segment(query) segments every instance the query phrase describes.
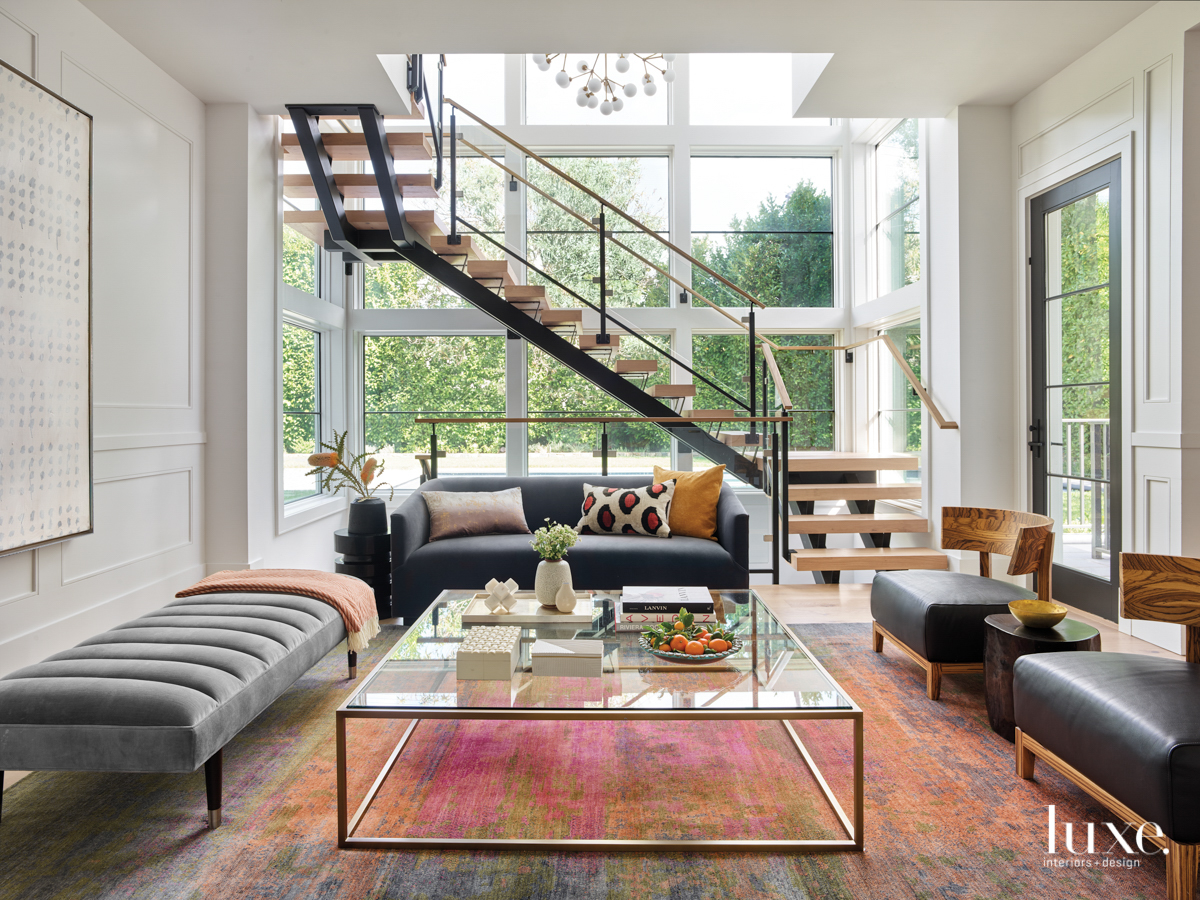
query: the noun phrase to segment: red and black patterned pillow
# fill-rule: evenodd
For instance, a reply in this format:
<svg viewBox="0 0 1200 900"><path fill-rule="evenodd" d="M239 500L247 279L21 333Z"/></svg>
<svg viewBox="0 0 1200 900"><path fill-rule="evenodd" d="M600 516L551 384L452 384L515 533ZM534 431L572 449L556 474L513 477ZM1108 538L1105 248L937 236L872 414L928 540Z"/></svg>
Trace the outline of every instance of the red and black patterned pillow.
<svg viewBox="0 0 1200 900"><path fill-rule="evenodd" d="M676 483L674 479L642 488L621 488L584 485L584 499L581 510L582 516L575 530L581 534L634 534L666 538L671 536L669 525L669 511Z"/></svg>

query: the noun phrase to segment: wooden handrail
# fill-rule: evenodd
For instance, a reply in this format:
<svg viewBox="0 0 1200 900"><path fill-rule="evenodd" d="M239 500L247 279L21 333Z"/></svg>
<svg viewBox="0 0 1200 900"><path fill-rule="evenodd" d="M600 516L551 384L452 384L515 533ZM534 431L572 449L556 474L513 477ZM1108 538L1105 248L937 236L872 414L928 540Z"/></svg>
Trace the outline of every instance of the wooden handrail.
<svg viewBox="0 0 1200 900"><path fill-rule="evenodd" d="M709 422L752 423L765 423L790 421L790 417L743 417L705 416L691 417L675 416L669 417L616 416L612 417L578 417L574 418L516 417L458 418L417 418L413 421L418 424L484 424L561 423L571 424L586 423L672 423L685 424Z"/></svg>
<svg viewBox="0 0 1200 900"><path fill-rule="evenodd" d="M445 102L466 114L483 127L539 163L599 203L605 208L610 209L642 231L748 300L761 308L766 308L763 303L660 235L655 231L585 186L531 150L510 137L449 97L445 97Z"/></svg>
<svg viewBox="0 0 1200 900"><path fill-rule="evenodd" d="M791 410L793 405L774 356L767 344L763 343L761 348L769 370L772 376L782 408L786 410Z"/></svg>
<svg viewBox="0 0 1200 900"><path fill-rule="evenodd" d="M850 350L877 341L882 341L899 365L903 373L938 425L942 429L958 429L957 423L946 419L937 407L932 397L917 378L897 347L888 335L882 334L846 345L830 346L826 345L810 346L781 346L775 345L775 349L783 351L829 351L833 352Z"/></svg>

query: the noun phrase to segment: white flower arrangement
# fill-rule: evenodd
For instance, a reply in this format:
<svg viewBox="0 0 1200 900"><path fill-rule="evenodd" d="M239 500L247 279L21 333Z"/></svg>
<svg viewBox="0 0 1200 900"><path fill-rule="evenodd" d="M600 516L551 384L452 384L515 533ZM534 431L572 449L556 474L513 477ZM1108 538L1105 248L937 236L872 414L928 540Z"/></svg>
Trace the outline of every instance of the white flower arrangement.
<svg viewBox="0 0 1200 900"><path fill-rule="evenodd" d="M565 557L570 548L578 542L579 536L572 527L559 523L553 523L536 530L530 544L543 560L557 561ZM549 523L549 517L544 520Z"/></svg>

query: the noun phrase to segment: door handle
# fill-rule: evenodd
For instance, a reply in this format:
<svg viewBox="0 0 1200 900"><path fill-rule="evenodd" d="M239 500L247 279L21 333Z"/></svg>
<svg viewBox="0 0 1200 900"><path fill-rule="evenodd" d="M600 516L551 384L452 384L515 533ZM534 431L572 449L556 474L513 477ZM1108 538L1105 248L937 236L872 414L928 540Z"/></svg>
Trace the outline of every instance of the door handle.
<svg viewBox="0 0 1200 900"><path fill-rule="evenodd" d="M1034 439L1027 442L1028 451L1035 453L1037 458L1041 458L1043 443L1040 439L1040 420L1036 420L1035 424L1030 425L1028 429Z"/></svg>

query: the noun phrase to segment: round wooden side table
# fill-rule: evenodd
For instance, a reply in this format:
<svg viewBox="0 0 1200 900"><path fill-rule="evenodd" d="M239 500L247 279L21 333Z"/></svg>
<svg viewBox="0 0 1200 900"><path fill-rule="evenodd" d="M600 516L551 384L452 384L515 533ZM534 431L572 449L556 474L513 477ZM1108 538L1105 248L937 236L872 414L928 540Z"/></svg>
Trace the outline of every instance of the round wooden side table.
<svg viewBox="0 0 1200 900"><path fill-rule="evenodd" d="M991 729L1012 743L1015 737L1015 725L1013 703L1013 665L1020 656L1033 653L1073 651L1101 651L1100 633L1096 628L1075 620L1065 619L1052 629L1035 629L1024 626L1011 614L986 616L986 634L984 667L986 702Z"/></svg>

